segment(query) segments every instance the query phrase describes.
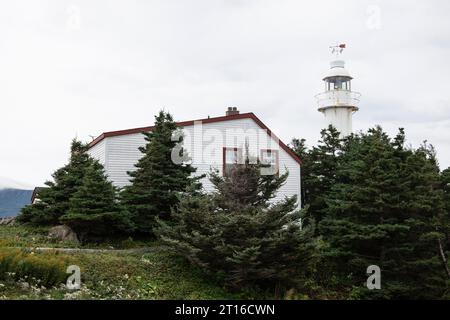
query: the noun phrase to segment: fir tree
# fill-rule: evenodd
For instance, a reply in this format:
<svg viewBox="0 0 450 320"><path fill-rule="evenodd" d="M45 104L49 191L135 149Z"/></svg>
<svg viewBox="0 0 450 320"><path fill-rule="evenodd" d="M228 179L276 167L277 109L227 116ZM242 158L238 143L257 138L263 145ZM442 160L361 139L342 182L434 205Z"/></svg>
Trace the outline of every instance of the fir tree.
<svg viewBox="0 0 450 320"><path fill-rule="evenodd" d="M179 164L172 161L172 151L180 141L174 141L173 136L178 129L176 124L170 114L162 111L155 117L155 128L150 132L144 133L147 144L139 149L143 154L143 156L136 165L136 170L128 173L131 178L131 185L125 187L121 195L122 203L130 213L138 233L152 234L156 216L164 220L170 219L171 208L178 204L178 194L185 191L188 186L195 184L197 189L201 187L198 181L201 177L192 177L192 174L197 170L190 165L183 163ZM185 157L184 151L179 152Z"/></svg>
<svg viewBox="0 0 450 320"><path fill-rule="evenodd" d="M409 150L404 147L404 133L402 129L393 141L378 127L365 134L352 137L347 143L346 151L337 164L336 182L326 196L327 207L324 211L324 217L319 226L320 233L328 242L330 247L327 253L336 263L336 271L346 279L341 285L355 286L354 294L376 298L439 298L445 292L445 278L438 254L436 225L435 220L442 208L442 195L437 187L439 177L436 165L423 150ZM369 291L365 288L366 270L369 265L378 265L382 271L382 290Z"/></svg>
<svg viewBox="0 0 450 320"><path fill-rule="evenodd" d="M308 207L304 214L309 218L307 221L318 223L322 220L324 211L326 207L326 194L336 182L336 171L339 157L343 151L344 145L339 133L331 124L328 128L321 131L321 139L318 145L309 150L306 148L304 140L293 139L292 145L294 152L303 160L301 168L302 198L302 202L303 206L307 205Z"/></svg>
<svg viewBox="0 0 450 320"><path fill-rule="evenodd" d="M450 215L450 168L445 169L447 170L442 171L441 175L441 179L442 187L444 194L444 204L447 215Z"/></svg>
<svg viewBox="0 0 450 320"><path fill-rule="evenodd" d="M309 177L310 173L309 173L311 161L309 159L309 150L306 145L306 139L300 139L294 138L289 146L296 155L302 160L301 167L301 206L303 207L307 204L308 184L304 181L306 181L306 177Z"/></svg>
<svg viewBox="0 0 450 320"><path fill-rule="evenodd" d="M270 203L279 188L286 180L288 173L278 176L261 176L259 164L251 164L247 161L244 166L236 164L229 177L222 177L216 172L212 173L210 179L216 191L212 194L183 197L177 210L173 212L174 222L170 223L159 220L159 227L156 231L164 243L205 271L218 277L231 287L240 288L247 285L256 285L262 287L289 287L301 283L313 262L315 244L308 229L300 230L300 214L296 207L297 203L295 196L275 203Z"/></svg>
<svg viewBox="0 0 450 320"><path fill-rule="evenodd" d="M438 227L439 231L442 235L439 242L439 247L440 253L444 268L450 280L450 263L449 259L450 253L450 167L442 172L440 176L441 180L441 184L443 192L444 206L444 210L442 215L439 220Z"/></svg>
<svg viewBox="0 0 450 320"><path fill-rule="evenodd" d="M45 182L46 188L41 188L37 196L40 202L25 207L22 211L18 218L19 222L36 224L40 225L44 224L51 225L57 224L60 217L66 213L69 208L69 201L72 196L77 190L82 183L86 168L93 162L87 152L89 146L75 139L72 142L69 163L63 167L55 171L52 176L54 181L49 181Z"/></svg>
<svg viewBox="0 0 450 320"><path fill-rule="evenodd" d="M45 182L46 188L41 188L37 194L38 199L39 199L37 203L32 204L25 206L17 217L17 221L20 223L28 223L34 225L53 225L58 223L59 215L53 210L53 206L56 202L54 189L55 187L55 183L50 181ZM56 181L56 171L53 176Z"/></svg>
<svg viewBox="0 0 450 320"><path fill-rule="evenodd" d="M97 161L93 161L86 171L81 185L73 195L70 200L69 205L69 211L59 219L63 224L67 225L75 231L82 241L89 237L99 237L108 236L130 230L130 222L125 213L121 211L116 198L117 190L107 178L102 165Z"/></svg>

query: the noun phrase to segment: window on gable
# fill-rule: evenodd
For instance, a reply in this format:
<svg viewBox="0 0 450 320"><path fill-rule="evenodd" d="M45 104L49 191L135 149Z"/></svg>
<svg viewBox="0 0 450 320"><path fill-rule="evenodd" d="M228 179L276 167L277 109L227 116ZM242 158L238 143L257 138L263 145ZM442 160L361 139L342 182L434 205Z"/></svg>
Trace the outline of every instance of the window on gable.
<svg viewBox="0 0 450 320"><path fill-rule="evenodd" d="M223 176L229 176L232 170L236 164L238 164L242 163L242 149L240 148L232 148L224 147L223 150Z"/></svg>
<svg viewBox="0 0 450 320"><path fill-rule="evenodd" d="M261 155L260 160L263 165L263 168L261 168L261 173L264 175L279 175L279 150L266 149L265 150L261 150Z"/></svg>

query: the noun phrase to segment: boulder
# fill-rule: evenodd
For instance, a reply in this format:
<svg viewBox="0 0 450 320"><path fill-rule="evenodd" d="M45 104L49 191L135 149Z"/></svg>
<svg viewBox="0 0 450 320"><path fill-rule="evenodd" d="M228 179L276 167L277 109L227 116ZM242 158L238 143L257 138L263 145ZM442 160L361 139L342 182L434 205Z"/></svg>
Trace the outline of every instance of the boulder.
<svg viewBox="0 0 450 320"><path fill-rule="evenodd" d="M49 231L48 237L50 238L59 240L65 242L70 242L79 243L79 241L76 233L69 227L65 225L59 225L61 226L56 226L51 228Z"/></svg>
<svg viewBox="0 0 450 320"><path fill-rule="evenodd" d="M0 218L0 225L14 225L15 221L15 218L13 217L3 217L5 218Z"/></svg>

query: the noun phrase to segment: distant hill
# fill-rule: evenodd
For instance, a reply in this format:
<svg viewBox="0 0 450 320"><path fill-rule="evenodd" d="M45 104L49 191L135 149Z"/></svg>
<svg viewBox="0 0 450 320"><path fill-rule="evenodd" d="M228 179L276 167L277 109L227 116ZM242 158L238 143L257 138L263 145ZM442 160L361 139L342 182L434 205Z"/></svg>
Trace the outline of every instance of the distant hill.
<svg viewBox="0 0 450 320"><path fill-rule="evenodd" d="M31 190L35 187L26 183L9 178L8 177L0 176L0 190L5 189L12 189L27 190Z"/></svg>
<svg viewBox="0 0 450 320"><path fill-rule="evenodd" d="M31 203L32 190L8 189L0 189L0 217L9 217L16 216L24 206Z"/></svg>

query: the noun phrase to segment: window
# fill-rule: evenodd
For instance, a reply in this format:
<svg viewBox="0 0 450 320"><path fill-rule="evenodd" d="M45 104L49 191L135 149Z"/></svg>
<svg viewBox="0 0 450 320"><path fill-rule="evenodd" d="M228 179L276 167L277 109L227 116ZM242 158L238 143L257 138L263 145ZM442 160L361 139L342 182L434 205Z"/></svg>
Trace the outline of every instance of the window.
<svg viewBox="0 0 450 320"><path fill-rule="evenodd" d="M334 90L341 90L342 88L342 81L340 80L336 80L336 82L334 84Z"/></svg>
<svg viewBox="0 0 450 320"><path fill-rule="evenodd" d="M345 90L350 90L350 81L346 81L342 82L342 89Z"/></svg>
<svg viewBox="0 0 450 320"><path fill-rule="evenodd" d="M230 148L224 147L223 150L223 176L229 176L231 172L231 171L236 164L241 163L242 157L242 149L240 148Z"/></svg>
<svg viewBox="0 0 450 320"><path fill-rule="evenodd" d="M275 150L267 149L265 150L261 150L261 162L264 166L260 172L264 175L278 175L279 173L279 154L278 150Z"/></svg>

